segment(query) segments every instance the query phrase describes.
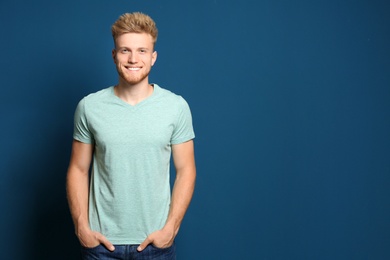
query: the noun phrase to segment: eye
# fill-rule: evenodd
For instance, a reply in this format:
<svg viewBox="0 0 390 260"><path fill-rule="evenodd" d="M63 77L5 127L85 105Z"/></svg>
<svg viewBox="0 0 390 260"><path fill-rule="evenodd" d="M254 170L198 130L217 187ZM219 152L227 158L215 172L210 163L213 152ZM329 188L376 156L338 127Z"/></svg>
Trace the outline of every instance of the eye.
<svg viewBox="0 0 390 260"><path fill-rule="evenodd" d="M142 53L147 53L147 50L145 49L140 49L139 52Z"/></svg>
<svg viewBox="0 0 390 260"><path fill-rule="evenodd" d="M123 54L127 54L129 52L128 49L120 49L120 52Z"/></svg>

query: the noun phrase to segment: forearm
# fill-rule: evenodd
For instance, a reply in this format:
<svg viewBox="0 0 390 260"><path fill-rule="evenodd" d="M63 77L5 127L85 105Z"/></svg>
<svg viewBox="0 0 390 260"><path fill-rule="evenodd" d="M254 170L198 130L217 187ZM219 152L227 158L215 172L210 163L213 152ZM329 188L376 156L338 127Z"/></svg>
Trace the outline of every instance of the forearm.
<svg viewBox="0 0 390 260"><path fill-rule="evenodd" d="M175 237L178 232L182 221L190 203L194 190L195 185L196 173L195 166L191 166L183 169L177 170L177 176L174 183L172 194L171 204L169 214L164 228L167 228L173 230Z"/></svg>
<svg viewBox="0 0 390 260"><path fill-rule="evenodd" d="M68 171L67 178L67 194L68 202L72 218L74 223L76 234L78 234L80 228L89 228L88 213L88 203L89 183L89 179L88 172L83 172L75 167L70 166Z"/></svg>

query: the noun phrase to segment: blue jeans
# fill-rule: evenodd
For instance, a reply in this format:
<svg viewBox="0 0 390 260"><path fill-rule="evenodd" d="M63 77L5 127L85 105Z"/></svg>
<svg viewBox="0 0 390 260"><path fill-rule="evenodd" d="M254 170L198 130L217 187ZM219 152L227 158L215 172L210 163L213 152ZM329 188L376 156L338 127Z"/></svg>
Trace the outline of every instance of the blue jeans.
<svg viewBox="0 0 390 260"><path fill-rule="evenodd" d="M88 248L82 247L81 250L82 259L85 260L122 260L176 260L175 244L168 248L158 248L151 244L150 243L143 251L139 252L137 250L138 245L114 245L115 249L113 252L109 251L106 247L102 245L92 248Z"/></svg>

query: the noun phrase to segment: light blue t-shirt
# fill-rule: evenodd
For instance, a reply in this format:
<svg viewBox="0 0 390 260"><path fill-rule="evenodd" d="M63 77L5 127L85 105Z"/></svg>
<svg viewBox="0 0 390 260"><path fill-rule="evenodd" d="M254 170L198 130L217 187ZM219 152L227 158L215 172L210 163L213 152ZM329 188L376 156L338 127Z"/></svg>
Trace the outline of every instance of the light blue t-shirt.
<svg viewBox="0 0 390 260"><path fill-rule="evenodd" d="M192 123L191 113L187 103L183 98L154 84L153 94L146 99L134 106L125 102L114 94L114 87L110 87L84 97L78 105L75 113L74 134L74 139L84 143L94 144L94 151L89 200L89 219L91 229L102 233L114 244L140 244L151 233L162 228L167 220L170 203L170 192L169 171L171 151L171 145L185 142L195 138Z"/></svg>

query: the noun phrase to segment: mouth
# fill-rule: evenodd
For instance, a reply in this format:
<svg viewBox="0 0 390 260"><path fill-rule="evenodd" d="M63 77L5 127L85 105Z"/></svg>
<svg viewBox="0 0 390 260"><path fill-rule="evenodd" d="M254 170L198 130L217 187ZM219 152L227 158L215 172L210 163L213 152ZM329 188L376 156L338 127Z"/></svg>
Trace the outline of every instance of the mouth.
<svg viewBox="0 0 390 260"><path fill-rule="evenodd" d="M137 71L141 69L140 67L129 67L125 66L126 69L130 71Z"/></svg>

